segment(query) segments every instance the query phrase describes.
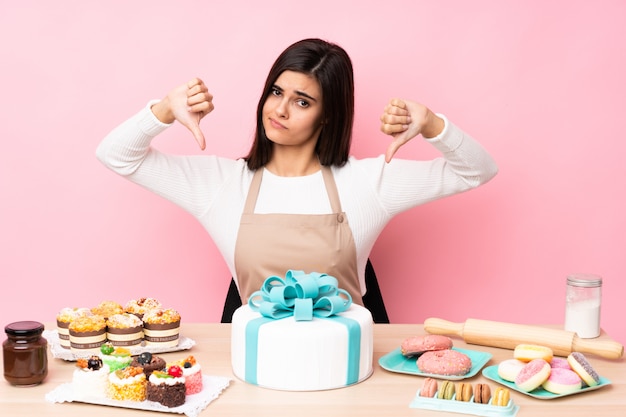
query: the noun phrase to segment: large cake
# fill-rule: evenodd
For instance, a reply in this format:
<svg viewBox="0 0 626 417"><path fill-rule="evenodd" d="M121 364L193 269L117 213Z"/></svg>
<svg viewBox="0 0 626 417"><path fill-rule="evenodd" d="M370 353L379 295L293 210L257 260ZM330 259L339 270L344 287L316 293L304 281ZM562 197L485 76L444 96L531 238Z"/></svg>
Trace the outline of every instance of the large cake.
<svg viewBox="0 0 626 417"><path fill-rule="evenodd" d="M288 271L285 278L271 277L266 280L261 290L251 296L248 304L237 309L232 318L231 349L231 360L234 373L237 377L249 383L268 388L293 391L308 391L341 388L363 381L371 375L373 358L373 321L369 310L353 303L347 292L337 287L337 279L328 275L316 273L306 274L301 271Z"/></svg>

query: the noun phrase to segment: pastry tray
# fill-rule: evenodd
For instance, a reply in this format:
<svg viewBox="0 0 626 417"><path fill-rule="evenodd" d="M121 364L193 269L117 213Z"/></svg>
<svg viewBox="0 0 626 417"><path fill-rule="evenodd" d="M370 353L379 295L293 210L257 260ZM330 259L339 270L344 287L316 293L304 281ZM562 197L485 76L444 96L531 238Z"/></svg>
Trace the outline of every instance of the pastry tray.
<svg viewBox="0 0 626 417"><path fill-rule="evenodd" d="M492 405L490 400L489 404L474 403L474 396L471 397L470 401L456 401L456 394L449 400L436 398L437 392L434 398L420 396L420 390L418 390L409 407L438 411L442 411L482 416L491 417L512 417L516 415L520 407L514 403L511 398L507 406L500 406Z"/></svg>
<svg viewBox="0 0 626 417"><path fill-rule="evenodd" d="M111 406L121 408L173 413L184 414L190 417L196 417L230 385L230 378L219 376L211 376L203 375L203 390L199 393L191 395L187 395L185 403L181 406L169 408L153 401L124 401L114 400L102 397L76 398L72 383L65 383L60 385L45 395L46 400L53 403L76 402L104 406Z"/></svg>
<svg viewBox="0 0 626 417"><path fill-rule="evenodd" d="M80 358L87 358L95 353L92 351L82 353L78 353L70 349L65 348L60 345L60 343L57 330L44 330L43 337L47 339L53 357L69 361L75 361ZM127 347L133 356L141 354L143 352L149 352L154 354L181 351L191 349L195 344L195 340L179 335L179 341L177 346L164 347L154 346L146 346L144 342L138 345Z"/></svg>

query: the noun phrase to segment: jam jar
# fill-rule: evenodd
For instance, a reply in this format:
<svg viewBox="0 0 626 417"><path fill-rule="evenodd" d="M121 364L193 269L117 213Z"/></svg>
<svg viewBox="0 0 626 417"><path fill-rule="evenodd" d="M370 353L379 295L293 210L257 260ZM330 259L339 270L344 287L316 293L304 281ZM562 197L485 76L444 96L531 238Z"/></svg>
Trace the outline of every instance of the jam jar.
<svg viewBox="0 0 626 417"><path fill-rule="evenodd" d="M15 386L31 386L40 384L45 378L48 372L47 345L47 340L41 335L44 329L44 325L35 321L21 321L8 324L4 327L7 338L3 343L4 378L10 383Z"/></svg>

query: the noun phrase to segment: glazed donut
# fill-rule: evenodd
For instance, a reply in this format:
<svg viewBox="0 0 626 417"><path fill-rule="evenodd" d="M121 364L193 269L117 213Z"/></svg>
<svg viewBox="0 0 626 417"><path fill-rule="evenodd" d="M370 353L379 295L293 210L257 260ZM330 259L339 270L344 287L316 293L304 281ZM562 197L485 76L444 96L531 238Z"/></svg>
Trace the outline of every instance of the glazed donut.
<svg viewBox="0 0 626 417"><path fill-rule="evenodd" d="M549 378L541 385L545 390L555 394L566 394L578 391L582 386L582 380L575 372L569 369L561 368L552 368Z"/></svg>
<svg viewBox="0 0 626 417"><path fill-rule="evenodd" d="M471 360L466 354L452 349L444 349L446 350L429 351L422 354L417 361L417 366L420 371L424 373L443 375L466 375L470 370L472 365Z"/></svg>
<svg viewBox="0 0 626 417"><path fill-rule="evenodd" d="M521 370L515 379L515 383L518 388L523 391L528 392L532 391L542 385L548 378L551 372L550 364L543 359L534 359L526 364Z"/></svg>

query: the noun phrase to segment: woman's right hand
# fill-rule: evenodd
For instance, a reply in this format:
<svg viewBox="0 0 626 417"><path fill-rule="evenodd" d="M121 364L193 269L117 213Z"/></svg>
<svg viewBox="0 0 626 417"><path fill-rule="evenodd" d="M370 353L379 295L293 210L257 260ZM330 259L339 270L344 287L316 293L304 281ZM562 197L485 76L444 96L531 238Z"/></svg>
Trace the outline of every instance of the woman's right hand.
<svg viewBox="0 0 626 417"><path fill-rule="evenodd" d="M205 138L199 126L200 120L214 109L212 101L213 97L202 80L198 78L194 78L187 83L177 87L170 91L164 99L152 106L152 111L159 120L164 123L173 123L175 120L179 122L191 131L200 148L204 150L206 146Z"/></svg>

